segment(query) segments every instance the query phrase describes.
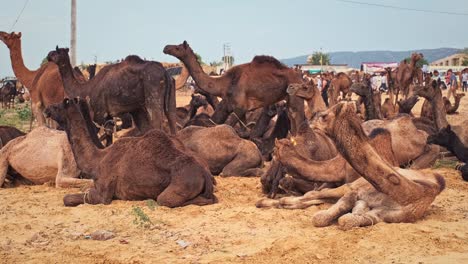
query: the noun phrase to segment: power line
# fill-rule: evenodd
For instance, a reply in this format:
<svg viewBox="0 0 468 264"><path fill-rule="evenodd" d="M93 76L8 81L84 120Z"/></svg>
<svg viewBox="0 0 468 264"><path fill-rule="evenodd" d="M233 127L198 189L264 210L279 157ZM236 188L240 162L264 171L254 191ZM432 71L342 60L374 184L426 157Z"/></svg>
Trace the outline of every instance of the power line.
<svg viewBox="0 0 468 264"><path fill-rule="evenodd" d="M336 1L348 3L363 5L373 6L387 8L401 10L413 11L420 12L429 13L444 14L451 15L464 16L468 16L468 13L461 13L455 12L441 11L427 10L412 8L401 7L388 5L371 3L355 1L347 0L336 0Z"/></svg>
<svg viewBox="0 0 468 264"><path fill-rule="evenodd" d="M24 5L22 9L14 22L10 29L10 33L18 21L26 7L29 1L30 0L26 0Z"/></svg>

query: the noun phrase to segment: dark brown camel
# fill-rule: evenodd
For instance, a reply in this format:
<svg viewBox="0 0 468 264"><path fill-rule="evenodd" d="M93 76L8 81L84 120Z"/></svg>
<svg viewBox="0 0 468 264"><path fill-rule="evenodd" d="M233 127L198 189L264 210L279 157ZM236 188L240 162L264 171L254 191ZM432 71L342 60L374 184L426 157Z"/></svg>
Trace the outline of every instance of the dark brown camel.
<svg viewBox="0 0 468 264"><path fill-rule="evenodd" d="M130 200L156 199L159 205L170 207L184 206L189 204L204 205L215 203L216 199L213 193L213 178L208 170L186 151L180 142L167 136L164 132L155 129L150 131L143 136L120 139L108 148L100 149L95 146L91 138L96 136L89 133L80 105L87 103L82 99L65 99L63 103L48 107L46 113L61 125L65 129L73 151L78 167L84 172L92 176L95 186L85 193L65 195L64 200L65 206L74 206L85 203L96 204L110 204L113 199Z"/></svg>
<svg viewBox="0 0 468 264"><path fill-rule="evenodd" d="M315 204L322 203L329 199L338 200L330 208L317 212L313 217L313 224L318 227L329 226L337 220L339 227L346 230L356 227L373 225L382 222L392 223L409 222L415 222L422 218L434 200L445 188L445 179L438 174L426 171L406 170L391 166L388 162L383 159L369 142L360 125L360 121L356 114L356 109L353 103L336 105L320 115L319 121L314 125L332 138L341 154L348 162L362 177L352 183L336 188L310 192L301 197L284 197L280 201L262 200L258 202L256 206L261 206L269 202L271 206L290 208L303 208Z"/></svg>
<svg viewBox="0 0 468 264"><path fill-rule="evenodd" d="M383 117L381 110L381 106L380 101L381 96L379 91L373 91L370 84L370 80L365 78L362 82L355 83L351 86L350 91L355 93L363 98L364 105L366 110L366 116L365 120L382 119Z"/></svg>
<svg viewBox="0 0 468 264"><path fill-rule="evenodd" d="M0 90L0 99L2 102L2 106L4 109L9 108L14 108L14 100L17 94L17 91L15 86L13 82L6 82Z"/></svg>
<svg viewBox="0 0 468 264"><path fill-rule="evenodd" d="M48 59L58 65L60 74L63 80L64 89L69 97L89 98L90 103L93 113L93 120L102 126L111 117L116 117L126 113L131 113L137 130L136 134L142 134L153 128L163 129L163 115L167 117L171 133L176 134L176 110L174 82L160 63L151 61L145 61L136 56L129 56L122 62L106 66L92 79L83 83L79 83L72 74L68 49L58 48L54 51L49 52ZM151 123L148 110L152 112Z"/></svg>
<svg viewBox="0 0 468 264"><path fill-rule="evenodd" d="M14 127L8 126L0 126L0 148L1 148L5 145L11 140L17 137L25 135L25 133L21 131Z"/></svg>
<svg viewBox="0 0 468 264"><path fill-rule="evenodd" d="M224 73L219 77L210 77L205 73L196 58L195 54L185 40L181 45L167 45L164 49L164 53L174 56L181 60L185 65L196 82L199 88L213 95L223 98L227 103L229 107L224 111L225 114L218 116L214 114L213 119L218 124L223 123L231 112L235 112L241 120L245 120L244 116L246 112L257 108L266 107L286 98L287 95L286 90L289 84L296 83L302 83L302 76L297 72L287 67L274 58L269 56L256 56L251 62L233 67ZM288 101L288 112L290 116L292 133L295 134L298 128L305 118L303 109L304 105L302 99L293 96L289 96Z"/></svg>
<svg viewBox="0 0 468 264"><path fill-rule="evenodd" d="M87 65L89 66L85 69L88 71L89 76L88 80L89 79L95 78L94 77L96 74L96 66L98 65L94 64L90 64L92 65Z"/></svg>
<svg viewBox="0 0 468 264"><path fill-rule="evenodd" d="M225 125L220 125L213 127L208 127L190 126L185 128L177 133L177 137L184 145L188 149L194 152L200 158L206 161L209 166L210 170L213 175L230 176L259 176L263 173L260 168L262 165L262 157L260 152L257 148L254 143L248 140L242 139L238 136L232 127Z"/></svg>
<svg viewBox="0 0 468 264"><path fill-rule="evenodd" d="M396 100L398 100L398 95L401 91L404 99L406 99L409 94L409 88L412 83L417 80L419 84L422 84L423 79L422 78L422 70L417 68L416 63L423 58L424 58L423 54L419 53L414 53L411 55L411 59L410 63L407 63L406 60L402 60L396 69L395 78Z"/></svg>

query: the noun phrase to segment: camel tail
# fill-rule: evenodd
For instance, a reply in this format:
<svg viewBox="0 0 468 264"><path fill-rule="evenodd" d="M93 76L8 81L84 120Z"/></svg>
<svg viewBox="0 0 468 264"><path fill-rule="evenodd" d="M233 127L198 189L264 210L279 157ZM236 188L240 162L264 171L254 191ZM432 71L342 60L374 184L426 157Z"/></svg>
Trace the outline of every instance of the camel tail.
<svg viewBox="0 0 468 264"><path fill-rule="evenodd" d="M166 70L165 75L165 82L166 84L164 92L164 112L168 120L169 127L171 132L171 134L175 135L176 131L176 107L175 82L174 80Z"/></svg>

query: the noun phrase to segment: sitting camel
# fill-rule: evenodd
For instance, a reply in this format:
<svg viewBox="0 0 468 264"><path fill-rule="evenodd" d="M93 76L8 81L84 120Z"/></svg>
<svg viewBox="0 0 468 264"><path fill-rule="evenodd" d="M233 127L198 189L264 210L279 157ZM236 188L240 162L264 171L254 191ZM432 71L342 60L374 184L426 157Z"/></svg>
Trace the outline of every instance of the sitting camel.
<svg viewBox="0 0 468 264"><path fill-rule="evenodd" d="M311 205L323 203L330 199L338 199L338 201L329 208L316 213L313 218L313 224L318 227L329 226L337 219L339 227L346 230L356 227L367 226L382 222L392 223L409 222L414 222L422 218L435 198L445 187L445 179L438 174L428 171L407 170L393 167L378 154L365 135L360 125L360 121L356 114L355 104L349 103L342 103L322 113L315 124L316 128L323 131L332 138L341 154L362 177L352 183L336 188L310 192L301 197L286 197L279 200L260 200L256 205L260 207L266 205L285 208L304 208Z"/></svg>
<svg viewBox="0 0 468 264"><path fill-rule="evenodd" d="M4 183L9 167L13 169L23 177L35 184L42 184L55 181L55 186L63 188L74 187L85 187L92 186L93 181L89 179L80 179L80 171L77 167L70 145L64 132L51 129L42 126L34 129L26 135L17 137L4 146L0 151L0 186Z"/></svg>
<svg viewBox="0 0 468 264"><path fill-rule="evenodd" d="M444 128L443 128L437 133L428 137L427 142L430 144L436 144L442 146L446 148L451 152L461 161L468 164L468 147L464 145L456 133L451 130L451 126L450 125ZM468 181L468 165L464 165L459 167L462 173L462 176L465 181Z"/></svg>
<svg viewBox="0 0 468 264"><path fill-rule="evenodd" d="M155 129L151 130L141 137L122 138L106 149L99 149L94 142L97 137L94 133L90 133L86 120L89 113L83 113L83 104L88 104L82 99L65 99L63 103L47 107L46 114L56 121L65 129L78 166L81 170L90 175L95 181L95 187L84 193L67 195L63 198L65 206L76 206L83 203L98 204L110 204L113 199L130 200L156 199L159 205L170 207L177 207L191 204L200 205L212 204L216 202L216 198L213 193L214 180L210 172L191 155L187 151L179 141L170 138L162 131Z"/></svg>
<svg viewBox="0 0 468 264"><path fill-rule="evenodd" d="M177 137L184 145L188 149L194 152L200 158L204 160L208 163L211 173L215 175L228 176L259 176L263 173L260 168L262 165L262 155L253 142L240 138L232 127L225 125L219 125L214 127L208 127L190 126L185 128L177 133Z"/></svg>

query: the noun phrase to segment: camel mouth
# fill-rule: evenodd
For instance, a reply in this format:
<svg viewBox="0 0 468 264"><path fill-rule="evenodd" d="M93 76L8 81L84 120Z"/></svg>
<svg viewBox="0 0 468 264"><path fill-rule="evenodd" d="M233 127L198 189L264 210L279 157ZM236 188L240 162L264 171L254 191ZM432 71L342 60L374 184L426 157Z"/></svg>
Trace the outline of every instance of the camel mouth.
<svg viewBox="0 0 468 264"><path fill-rule="evenodd" d="M173 45L166 45L163 50L164 55L165 54L169 54L170 55L171 46Z"/></svg>

